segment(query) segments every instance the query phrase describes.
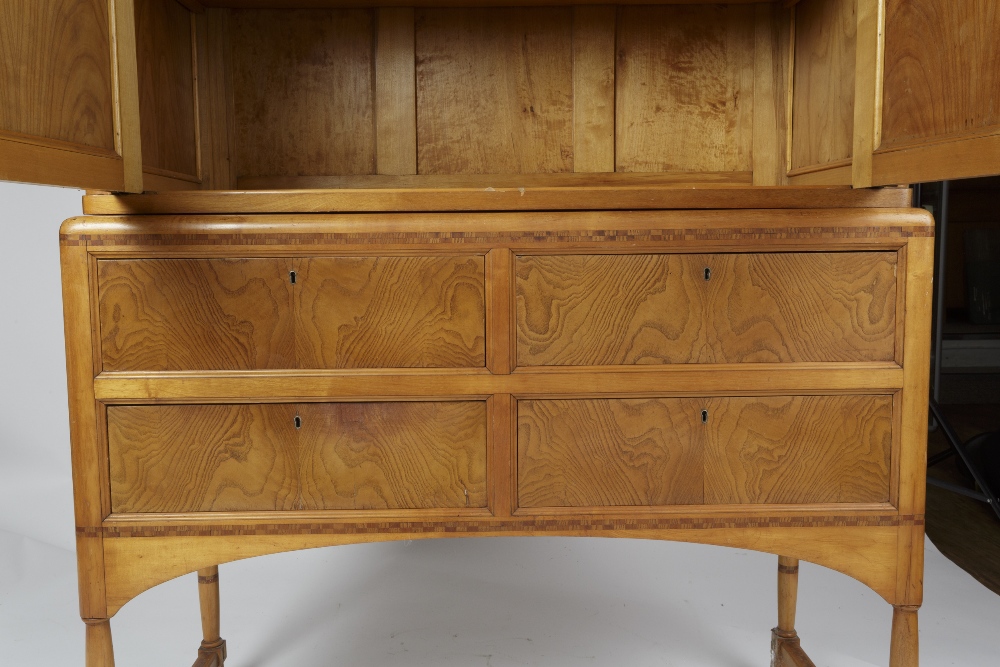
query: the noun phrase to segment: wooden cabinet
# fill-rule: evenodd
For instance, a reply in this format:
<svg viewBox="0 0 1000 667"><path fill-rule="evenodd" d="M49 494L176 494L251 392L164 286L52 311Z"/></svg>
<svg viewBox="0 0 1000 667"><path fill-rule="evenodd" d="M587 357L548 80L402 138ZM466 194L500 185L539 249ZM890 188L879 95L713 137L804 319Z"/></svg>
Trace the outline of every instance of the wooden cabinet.
<svg viewBox="0 0 1000 667"><path fill-rule="evenodd" d="M999 12L990 0L671 1L635 4L421 2L352 4L338 0L0 0L0 178L87 188L83 217L66 222L61 239L82 617L88 623L88 667L112 665L109 618L131 598L167 578L199 569L206 629L198 664L222 666L226 646L218 635L218 563L277 551L371 540L452 535L610 535L700 541L782 554L774 666L804 664L793 627L795 559L813 560L859 578L895 606L891 667L916 665L916 610L921 601L929 309L934 225L899 184L1000 173Z"/></svg>

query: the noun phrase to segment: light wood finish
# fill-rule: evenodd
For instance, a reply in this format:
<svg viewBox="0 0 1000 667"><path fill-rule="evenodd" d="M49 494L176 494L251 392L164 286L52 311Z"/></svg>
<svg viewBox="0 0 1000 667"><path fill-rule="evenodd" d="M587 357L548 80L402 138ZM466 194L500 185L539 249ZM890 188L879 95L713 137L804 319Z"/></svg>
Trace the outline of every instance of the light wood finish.
<svg viewBox="0 0 1000 667"><path fill-rule="evenodd" d="M271 8L282 7L293 8L310 7L314 8L331 7L354 6L358 0L197 0L207 7L256 8ZM501 3L496 0L490 0L498 6L576 5L661 4L718 4L717 0L658 0L654 2L647 0L616 0L612 2L605 0L505 0ZM469 0L377 0L366 4L373 6L396 6L469 7ZM762 2L787 2L791 0L728 0L727 4L738 4Z"/></svg>
<svg viewBox="0 0 1000 667"><path fill-rule="evenodd" d="M86 667L115 667L110 623L107 619L93 619L86 622L85 656Z"/></svg>
<svg viewBox="0 0 1000 667"><path fill-rule="evenodd" d="M612 6L580 7L573 8L573 167L575 172L615 172L615 33L616 11Z"/></svg>
<svg viewBox="0 0 1000 667"><path fill-rule="evenodd" d="M377 15L377 39L375 61L375 109L376 173L381 174L417 174L417 157L415 63L415 45L414 12L412 8L381 8Z"/></svg>
<svg viewBox="0 0 1000 667"><path fill-rule="evenodd" d="M702 439L696 435L701 426L699 402L689 399L521 400L517 406L518 506L530 507L648 506L704 503L703 478L704 459Z"/></svg>
<svg viewBox="0 0 1000 667"><path fill-rule="evenodd" d="M300 259L296 262L295 309L298 366L304 368L484 367L486 359L485 330L485 293L484 258L480 256L450 256L446 257L352 257Z"/></svg>
<svg viewBox="0 0 1000 667"><path fill-rule="evenodd" d="M310 509L375 509L478 508L486 506L486 405L480 401L457 402L346 403L306 404L298 406L302 421L300 471L302 507Z"/></svg>
<svg viewBox="0 0 1000 667"><path fill-rule="evenodd" d="M518 365L572 365L889 360L894 358L896 290L894 253L871 254L745 255L609 255L523 256L516 261Z"/></svg>
<svg viewBox="0 0 1000 667"><path fill-rule="evenodd" d="M851 158L853 151L857 21L855 14L854 0L811 0L795 6L795 47L792 117L792 147L791 170Z"/></svg>
<svg viewBox="0 0 1000 667"><path fill-rule="evenodd" d="M203 639L198 652L198 659L195 663L195 667L222 667L227 655L226 642L220 637L220 614L219 573L217 565L197 570L199 598L203 633Z"/></svg>
<svg viewBox="0 0 1000 667"><path fill-rule="evenodd" d="M108 408L108 433L112 510L116 512L191 512L299 509L301 496L298 475L298 439L294 421L295 405L201 405L179 406L161 405L157 406L113 406Z"/></svg>
<svg viewBox="0 0 1000 667"><path fill-rule="evenodd" d="M375 18L373 10L344 9L336 10L242 11L233 13L231 27L238 178L275 175L302 176L375 173L374 94L373 86Z"/></svg>
<svg viewBox="0 0 1000 667"><path fill-rule="evenodd" d="M236 187L235 130L231 51L228 47L230 42L230 14L225 11L212 9L197 17L198 55L198 78L201 118L202 185L205 189L222 190Z"/></svg>
<svg viewBox="0 0 1000 667"><path fill-rule="evenodd" d="M98 266L101 342L104 370L149 370L295 368L295 330L292 311L291 261L282 259L196 260L149 259L100 261Z"/></svg>
<svg viewBox="0 0 1000 667"><path fill-rule="evenodd" d="M884 22L885 0L856 0L857 19L854 123L853 130L854 138L853 142L852 183L854 187L871 187L873 180L873 167L872 154L881 142L881 117L883 72Z"/></svg>
<svg viewBox="0 0 1000 667"><path fill-rule="evenodd" d="M514 332L514 315L512 311L513 297L513 272L514 256L507 248L495 248L486 255L487 334L486 365L492 374L504 375L512 372L516 346Z"/></svg>
<svg viewBox="0 0 1000 667"><path fill-rule="evenodd" d="M749 171L752 167L754 61L754 9L747 6L698 6L623 7L619 10L617 31L616 110L616 170L627 172L670 171Z"/></svg>
<svg viewBox="0 0 1000 667"><path fill-rule="evenodd" d="M891 398L883 396L801 396L791 397L720 398L705 401L708 417L705 432L705 502L710 504L743 503L855 503L888 502L892 432Z"/></svg>
<svg viewBox="0 0 1000 667"><path fill-rule="evenodd" d="M786 181L787 106L789 43L783 37L789 34L790 13L779 5L758 4L755 8L754 51L753 146L753 184L760 186L784 185Z"/></svg>
<svg viewBox="0 0 1000 667"><path fill-rule="evenodd" d="M778 564L777 590L778 594L778 621L777 630L787 635L795 633L795 623L797 599L799 560L779 555Z"/></svg>
<svg viewBox="0 0 1000 667"><path fill-rule="evenodd" d="M388 212L397 211L436 211L605 210L621 207L625 209L792 209L806 206L833 207L906 208L912 198L909 190L898 188L846 191L842 188L758 188L723 186L685 187L614 186L574 187L535 186L529 183L519 187L485 189L481 187L410 189L368 189L329 191L245 192L180 192L138 197L91 194L84 197L84 213L88 215L279 213L314 213L348 211Z"/></svg>
<svg viewBox="0 0 1000 667"><path fill-rule="evenodd" d="M889 667L918 667L919 663L918 648L918 620L917 607L895 606L893 610L892 625L892 637L889 663Z"/></svg>
<svg viewBox="0 0 1000 667"><path fill-rule="evenodd" d="M169 172L197 179L199 174L197 125L198 121L195 92L191 13L174 0L135 0L138 83L141 124L142 156L144 168Z"/></svg>
<svg viewBox="0 0 1000 667"><path fill-rule="evenodd" d="M416 16L416 49L418 173L425 174L566 172L573 170L573 114L572 9L563 8L472 8L464 9L418 9Z"/></svg>

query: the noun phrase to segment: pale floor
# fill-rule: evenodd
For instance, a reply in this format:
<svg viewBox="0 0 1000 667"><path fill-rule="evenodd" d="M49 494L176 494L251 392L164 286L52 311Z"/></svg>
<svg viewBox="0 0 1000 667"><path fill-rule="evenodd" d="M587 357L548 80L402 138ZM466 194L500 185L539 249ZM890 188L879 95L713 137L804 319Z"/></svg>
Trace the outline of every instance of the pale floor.
<svg viewBox="0 0 1000 667"><path fill-rule="evenodd" d="M770 629L775 623L775 558L765 554L707 546L645 541L571 538L467 538L340 547L276 555L221 566L222 631L229 644L229 667L306 666L580 666L766 667ZM77 617L74 554L4 531L0 535L0 665L82 665L84 627ZM862 667L887 665L891 608L862 584L824 568L804 563L800 574L799 632L817 667ZM1000 599L942 556L928 542L925 603L920 616L923 667L997 665L1000 652ZM118 667L191 665L200 638L195 577L193 573L159 586L129 603L112 622Z"/></svg>

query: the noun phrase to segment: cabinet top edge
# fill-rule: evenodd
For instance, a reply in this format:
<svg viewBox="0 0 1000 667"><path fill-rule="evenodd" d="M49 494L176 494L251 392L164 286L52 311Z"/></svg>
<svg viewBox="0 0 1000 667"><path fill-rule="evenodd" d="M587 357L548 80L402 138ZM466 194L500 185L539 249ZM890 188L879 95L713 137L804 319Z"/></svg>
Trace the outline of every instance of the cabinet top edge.
<svg viewBox="0 0 1000 667"><path fill-rule="evenodd" d="M135 194L88 192L83 199L84 214L92 215L188 215L331 213L389 213L577 211L759 209L907 208L911 206L911 191L906 188L852 189L844 187L786 186L638 186L450 188L359 188L332 190L187 191Z"/></svg>

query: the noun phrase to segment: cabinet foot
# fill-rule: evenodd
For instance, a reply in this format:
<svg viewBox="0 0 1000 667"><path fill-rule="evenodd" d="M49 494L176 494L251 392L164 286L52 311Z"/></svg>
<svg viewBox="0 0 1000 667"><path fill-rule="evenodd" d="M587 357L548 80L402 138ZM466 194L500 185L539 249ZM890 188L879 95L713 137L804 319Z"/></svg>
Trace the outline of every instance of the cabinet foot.
<svg viewBox="0 0 1000 667"><path fill-rule="evenodd" d="M110 623L109 619L84 619L86 626L85 659L85 667L114 667L114 659Z"/></svg>
<svg viewBox="0 0 1000 667"><path fill-rule="evenodd" d="M917 612L918 606L895 606L893 611L891 644L890 649L890 667L918 667L918 633Z"/></svg>
<svg viewBox="0 0 1000 667"><path fill-rule="evenodd" d="M797 602L797 589L799 564L797 559L779 556L777 589L778 595L778 626L772 630L771 655L771 667L816 667L800 647L800 641L794 628Z"/></svg>
<svg viewBox="0 0 1000 667"><path fill-rule="evenodd" d="M226 642L220 636L220 616L219 575L217 566L213 566L198 571L198 584L200 607L203 632L203 640L199 649L199 655L193 667L223 667L227 655L226 648Z"/></svg>
<svg viewBox="0 0 1000 667"><path fill-rule="evenodd" d="M198 657L192 667L223 667L227 656L226 651L226 641L221 639L214 644L203 641L198 651Z"/></svg>
<svg viewBox="0 0 1000 667"><path fill-rule="evenodd" d="M771 652L771 667L815 667L814 663L801 648L798 636L794 634L790 637L782 635L780 629L776 628L772 631Z"/></svg>

